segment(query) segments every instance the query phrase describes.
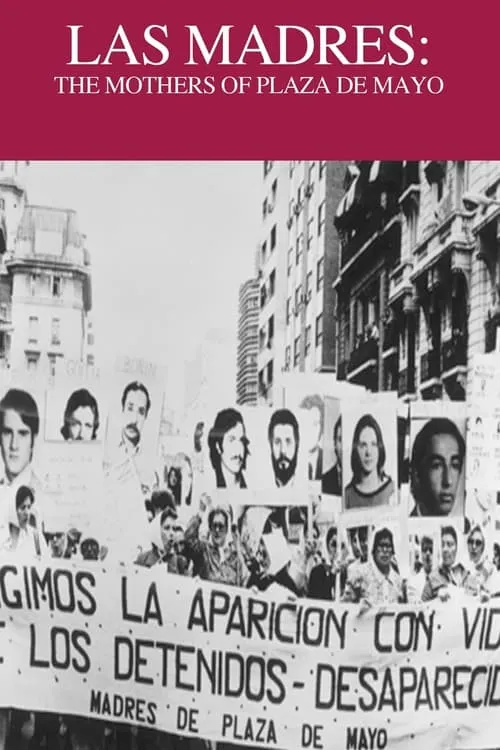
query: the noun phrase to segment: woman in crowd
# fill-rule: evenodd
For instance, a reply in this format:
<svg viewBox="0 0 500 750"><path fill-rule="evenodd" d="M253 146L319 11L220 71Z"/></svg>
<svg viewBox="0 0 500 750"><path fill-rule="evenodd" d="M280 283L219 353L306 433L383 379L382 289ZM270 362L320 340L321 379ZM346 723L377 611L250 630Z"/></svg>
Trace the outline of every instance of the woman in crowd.
<svg viewBox="0 0 500 750"><path fill-rule="evenodd" d="M150 526L151 532L151 548L144 552L140 553L136 560L136 564L146 567L151 567L160 563L165 564L169 573L175 573L181 575L185 575L188 568L188 561L185 556L178 554L176 550L176 541L177 513L175 509L169 506L163 511L159 517L152 522Z"/></svg>
<svg viewBox="0 0 500 750"><path fill-rule="evenodd" d="M371 560L364 563L353 564L349 569L343 597L343 601L347 603L354 603L361 602L369 606L406 602L406 593L402 579L396 567L394 557L395 552L392 532L387 528L382 528L374 534Z"/></svg>
<svg viewBox="0 0 500 750"><path fill-rule="evenodd" d="M18 488L15 496L16 514L16 523L9 523L9 537L4 547L24 558L40 558L49 556L47 545L43 533L37 528L36 517L34 513L34 507L35 500L33 491L30 487L23 485Z"/></svg>
<svg viewBox="0 0 500 750"><path fill-rule="evenodd" d="M386 452L382 434L379 424L371 414L365 414L358 422L354 431L351 456L352 479L345 489L345 509L364 508L388 504L395 491L394 482L385 472Z"/></svg>
<svg viewBox="0 0 500 750"><path fill-rule="evenodd" d="M469 575L465 568L461 563L456 561L458 546L458 539L456 529L452 526L443 526L441 529L441 556L442 560L441 564L430 573L424 588L422 596L422 601L429 601L438 598L444 601L448 600L454 593L463 588Z"/></svg>
<svg viewBox="0 0 500 750"><path fill-rule="evenodd" d="M316 599L320 599L332 601L339 601L343 593L347 577L347 559L340 557L338 547L338 532L337 527L331 526L327 531L325 543L326 545L326 555L324 560L313 568L310 575L308 585L308 597Z"/></svg>

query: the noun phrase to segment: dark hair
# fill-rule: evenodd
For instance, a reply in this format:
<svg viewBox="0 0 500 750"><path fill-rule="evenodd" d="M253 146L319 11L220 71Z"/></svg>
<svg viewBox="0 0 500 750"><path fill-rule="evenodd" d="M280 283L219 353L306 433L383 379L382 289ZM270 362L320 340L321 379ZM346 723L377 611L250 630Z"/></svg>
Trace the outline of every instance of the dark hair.
<svg viewBox="0 0 500 750"><path fill-rule="evenodd" d="M278 425L290 425L293 429L295 440L297 444L297 450L298 452L299 440L299 429L297 420L294 414L290 410L282 408L284 409L279 409L274 412L271 417L268 428L268 439L271 444L272 442L274 428Z"/></svg>
<svg viewBox="0 0 500 750"><path fill-rule="evenodd" d="M415 489L416 479L422 480L423 462L426 451L433 437L444 434L452 436L457 442L461 463L463 464L465 453L465 440L454 422L447 418L443 417L437 417L429 420L421 429L415 438L413 445L411 459L411 485L412 493L415 497Z"/></svg>
<svg viewBox="0 0 500 750"><path fill-rule="evenodd" d="M175 511L175 500L173 494L167 489L162 490L154 490L152 493L150 502L152 511L164 511L165 509L170 508Z"/></svg>
<svg viewBox="0 0 500 750"><path fill-rule="evenodd" d="M496 541L493 545L493 555L496 556L500 557L500 544L497 542Z"/></svg>
<svg viewBox="0 0 500 750"><path fill-rule="evenodd" d="M146 416L148 415L151 404L149 393L145 385L138 381L133 381L126 386L123 392L121 401L122 409L125 407L127 397L130 392L141 391L146 397Z"/></svg>
<svg viewBox="0 0 500 750"><path fill-rule="evenodd" d="M224 508L220 507L216 507L211 509L208 515L208 519L207 520L209 529L211 529L213 521L215 516L219 514L223 515L226 521L226 526L228 530L229 528L230 520L228 512Z"/></svg>
<svg viewBox="0 0 500 750"><path fill-rule="evenodd" d="M486 539L485 541L485 536L481 527L479 524L475 524L470 530L467 536L469 540L475 532L479 532L482 538L483 545L485 545Z"/></svg>
<svg viewBox="0 0 500 750"><path fill-rule="evenodd" d="M361 468L359 455L357 450L357 446L362 430L366 428L371 428L375 432L378 449L377 473L381 479L384 475L383 470L386 458L386 453L381 429L378 423L371 414L365 414L359 420L355 428L353 438L351 454L351 467L353 474L353 483L357 483L361 477Z"/></svg>
<svg viewBox="0 0 500 750"><path fill-rule="evenodd" d="M424 546L424 545L429 546L433 549L434 547L433 539L431 537L427 536L422 536L420 544L420 549L422 550Z"/></svg>
<svg viewBox="0 0 500 750"><path fill-rule="evenodd" d="M208 434L208 443L210 459L212 465L217 475L220 468L221 457L219 450L221 449L224 436L227 432L235 427L240 423L243 427L244 433L242 438L243 452L242 471L246 469L246 464L249 453L249 441L245 433L243 418L240 412L232 408L228 408L222 410L217 414L213 425Z"/></svg>
<svg viewBox="0 0 500 750"><path fill-rule="evenodd" d="M326 536L326 546L328 547L331 541L331 540L334 535L338 538L338 534L337 527L335 526L331 526L328 530Z"/></svg>
<svg viewBox="0 0 500 750"><path fill-rule="evenodd" d="M375 551L384 539L388 539L392 548L392 554L394 554L394 541L392 532L388 528L384 527L376 532L373 539L372 552L372 556L374 555Z"/></svg>
<svg viewBox="0 0 500 750"><path fill-rule="evenodd" d="M162 526L165 521L169 518L176 520L177 520L178 516L177 511L173 508L169 506L162 511L160 518L160 526Z"/></svg>
<svg viewBox="0 0 500 750"><path fill-rule="evenodd" d="M35 500L33 490L27 486L23 485L18 488L15 496L16 510L23 504L25 500L29 498L34 505Z"/></svg>
<svg viewBox="0 0 500 750"><path fill-rule="evenodd" d="M80 544L80 551L84 560L99 560L100 547L99 542L94 538L84 538Z"/></svg>
<svg viewBox="0 0 500 750"><path fill-rule="evenodd" d="M39 432L40 425L40 421L38 409L36 402L28 392L18 389L10 389L4 396L0 402L0 431L4 430L5 411L10 410L17 412L23 423L30 428L32 438L32 442Z"/></svg>
<svg viewBox="0 0 500 750"><path fill-rule="evenodd" d="M73 414L79 407L90 407L94 416L94 422L91 440L95 439L99 425L99 413L97 401L87 389L83 388L73 392L70 396L67 402L64 413L63 421L63 425L60 431L62 436L67 441L70 437L70 421Z"/></svg>
<svg viewBox="0 0 500 750"><path fill-rule="evenodd" d="M441 537L442 539L445 535L449 535L454 538L455 544L458 544L458 540L457 533L454 527L449 525L441 527Z"/></svg>
<svg viewBox="0 0 500 750"><path fill-rule="evenodd" d="M311 410L310 409L318 408L320 415L321 432L323 432L324 422L324 403L323 399L319 394L315 394L305 396L300 405L300 408Z"/></svg>
<svg viewBox="0 0 500 750"><path fill-rule="evenodd" d="M205 425L204 421L198 421L195 427L193 438L194 448L195 452L200 453L202 452L202 438Z"/></svg>
<svg viewBox="0 0 500 750"><path fill-rule="evenodd" d="M335 422L333 434L334 438L334 442L337 438L337 435L342 426L342 418L340 414Z"/></svg>

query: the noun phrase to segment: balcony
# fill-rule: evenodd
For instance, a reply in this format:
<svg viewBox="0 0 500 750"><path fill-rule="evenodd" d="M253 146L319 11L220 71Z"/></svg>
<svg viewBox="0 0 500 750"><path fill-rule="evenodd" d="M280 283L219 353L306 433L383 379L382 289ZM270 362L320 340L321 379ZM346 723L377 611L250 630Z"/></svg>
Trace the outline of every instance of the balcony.
<svg viewBox="0 0 500 750"><path fill-rule="evenodd" d="M397 351L399 340L399 326L397 321L394 319L385 323L383 327L383 357L389 357L397 353Z"/></svg>
<svg viewBox="0 0 500 750"><path fill-rule="evenodd" d="M394 350L394 355L386 357L383 364L383 386L385 391L397 391L399 382L399 363L397 354L397 350Z"/></svg>
<svg viewBox="0 0 500 750"><path fill-rule="evenodd" d="M398 396L404 399L410 396L415 396L415 372L413 368L406 368L399 373L398 384Z"/></svg>
<svg viewBox="0 0 500 750"><path fill-rule="evenodd" d="M397 221L399 224L399 207L397 202L393 196L389 196L388 205L385 210L380 209L376 210L367 216L364 221L360 222L359 228L352 236L345 240L341 254L341 267L342 269L359 254L370 245L373 240L382 235Z"/></svg>
<svg viewBox="0 0 500 750"><path fill-rule="evenodd" d="M376 367L378 360L378 341L372 338L362 342L355 348L351 354L348 365L348 379L351 380L360 374L365 370L371 368Z"/></svg>
<svg viewBox="0 0 500 750"><path fill-rule="evenodd" d="M413 270L410 276L411 280L415 281L441 258L446 254L450 253L450 265L452 269L468 273L471 261L471 253L475 246L474 238L470 235L467 219L462 213L453 209L449 214L444 217L437 212L432 222L428 225L426 234L416 247L414 253L414 263Z"/></svg>
<svg viewBox="0 0 500 750"><path fill-rule="evenodd" d="M443 378L448 377L456 373L459 368L465 371L467 363L467 341L465 336L461 332L449 340L444 342L442 350L442 374Z"/></svg>
<svg viewBox="0 0 500 750"><path fill-rule="evenodd" d="M439 382L441 373L440 351L431 350L420 357L420 382L421 388L427 388Z"/></svg>

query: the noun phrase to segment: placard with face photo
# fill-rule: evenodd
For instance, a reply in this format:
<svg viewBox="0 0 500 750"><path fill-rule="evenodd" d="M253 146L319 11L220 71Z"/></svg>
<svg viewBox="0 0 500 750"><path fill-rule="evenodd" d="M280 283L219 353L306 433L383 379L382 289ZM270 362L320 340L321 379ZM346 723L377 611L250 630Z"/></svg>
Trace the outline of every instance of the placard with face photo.
<svg viewBox="0 0 500 750"><path fill-rule="evenodd" d="M46 414L44 436L45 441L66 442L77 444L86 443L98 444L103 442L106 427L108 412L108 399L109 395L105 390L105 381L97 375L93 378L83 377L58 377L56 381L49 381L46 393Z"/></svg>
<svg viewBox="0 0 500 750"><path fill-rule="evenodd" d="M323 494L341 498L343 489L342 476L342 433L341 400L330 396L325 396L323 451L324 457L324 471L322 476L321 489Z"/></svg>
<svg viewBox="0 0 500 750"><path fill-rule="evenodd" d="M109 386L109 414L106 431L104 463L107 470L114 465L120 465L125 458L132 458L138 473L145 498L150 497L153 488L158 485L159 436L164 396L164 371L153 364L142 360L131 360L127 358L119 358L111 375L112 380Z"/></svg>
<svg viewBox="0 0 500 750"><path fill-rule="evenodd" d="M288 490L307 492L307 462L302 437L306 422L300 410L257 408L228 407L207 413L205 421L206 429L205 457L203 461L205 479L204 488L206 492L214 488L236 488L242 490L259 490L271 493Z"/></svg>
<svg viewBox="0 0 500 750"><path fill-rule="evenodd" d="M193 460L192 445L188 438L173 436L161 436L160 441L160 485L171 492L177 506L196 507L196 499L199 493L199 473L195 469L196 465Z"/></svg>
<svg viewBox="0 0 500 750"><path fill-rule="evenodd" d="M397 486L398 482L397 398L395 394L384 394L382 399L374 395L357 404L342 404L342 446L343 506L346 511L379 507L384 508L398 504Z"/></svg>
<svg viewBox="0 0 500 750"><path fill-rule="evenodd" d="M413 402L411 409L411 420L410 431L411 445L410 468L410 489L413 501L410 517L460 517L464 515L465 463L465 440L466 408L464 403L454 402L432 402Z"/></svg>

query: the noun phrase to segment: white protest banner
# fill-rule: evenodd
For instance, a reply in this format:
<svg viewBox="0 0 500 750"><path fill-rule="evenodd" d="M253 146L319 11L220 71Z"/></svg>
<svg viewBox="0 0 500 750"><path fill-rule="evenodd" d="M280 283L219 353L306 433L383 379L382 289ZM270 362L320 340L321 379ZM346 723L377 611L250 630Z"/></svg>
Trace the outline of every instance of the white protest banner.
<svg viewBox="0 0 500 750"><path fill-rule="evenodd" d="M189 736L292 750L311 747L449 748L496 747L498 743L495 717L500 701L500 666L493 657L500 644L500 607L474 606L466 598L435 607L411 608L394 604L362 613L358 606L348 607L277 596L273 599L244 590L206 583L137 567L105 569L100 565L34 566L4 556L0 570L0 704L28 709L85 716L149 727Z"/></svg>

